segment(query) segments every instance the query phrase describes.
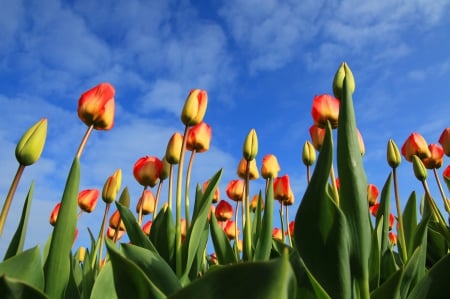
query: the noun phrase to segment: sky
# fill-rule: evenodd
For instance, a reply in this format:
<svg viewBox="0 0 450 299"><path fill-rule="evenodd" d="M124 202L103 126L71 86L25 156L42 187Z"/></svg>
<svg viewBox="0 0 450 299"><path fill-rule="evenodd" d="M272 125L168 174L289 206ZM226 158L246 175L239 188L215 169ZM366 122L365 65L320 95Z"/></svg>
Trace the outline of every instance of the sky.
<svg viewBox="0 0 450 299"><path fill-rule="evenodd" d="M208 92L208 108L204 119L212 128L211 150L195 156L192 186L205 181L220 169L224 170L220 185L221 197L226 199L225 189L228 182L236 177L236 168L242 156L242 147L245 137L252 128L256 130L259 142L258 168L265 154L275 154L281 166L280 175L289 174L296 201L289 211L293 218L306 188L306 171L301 160L302 145L310 138L308 130L312 124L311 105L315 95L332 92L332 79L341 62L346 61L354 74L357 87L353 96L358 127L364 139L366 151L363 159L368 181L381 189L390 171L386 158L386 144L391 137L400 147L412 132L420 132L429 143L436 143L443 129L449 126L450 64L450 1L396 0L362 1L289 0L145 1L74 0L14 1L0 0L0 194L2 205L18 166L14 153L17 142L29 127L43 117L48 117L48 134L45 149L39 162L26 168L17 190L0 244L0 256L4 252L17 226L24 200L32 180L35 184L26 248L44 244L52 228L48 221L52 209L61 198L70 165L86 127L77 117L77 105L80 94L101 82L110 82L116 89L116 108L115 123L112 131L94 131L81 158L81 189L102 188L105 181L119 167L123 173L122 187L128 187L133 210L142 191L132 174L133 164L144 155L163 157L169 136L184 129L179 116L190 89L201 88ZM98 232L105 203L100 200L95 211L81 216L78 223L79 237L75 246L89 246L87 228ZM403 207L411 191L423 194L421 186L413 176L411 164L404 160L399 168L400 191ZM442 204L431 173L429 183L437 202ZM256 194L264 184L262 179L252 182L251 192ZM440 173L449 163L447 157Z"/></svg>

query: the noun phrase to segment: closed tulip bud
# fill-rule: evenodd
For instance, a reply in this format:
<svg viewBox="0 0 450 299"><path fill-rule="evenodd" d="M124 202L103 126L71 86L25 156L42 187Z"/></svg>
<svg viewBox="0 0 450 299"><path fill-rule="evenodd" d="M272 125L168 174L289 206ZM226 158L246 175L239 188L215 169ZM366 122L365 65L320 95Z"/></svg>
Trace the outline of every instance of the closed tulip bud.
<svg viewBox="0 0 450 299"><path fill-rule="evenodd" d="M167 145L165 157L165 160L170 164L177 164L179 163L183 142L183 136L181 133L177 132L172 135Z"/></svg>
<svg viewBox="0 0 450 299"><path fill-rule="evenodd" d="M79 262L82 263L83 263L85 258L86 252L86 248L82 246L79 249Z"/></svg>
<svg viewBox="0 0 450 299"><path fill-rule="evenodd" d="M412 158L415 154L416 155L421 159L427 158L431 156L431 154L429 150L428 145L423 136L418 133L412 133L408 138L403 145L401 149L401 152L405 159L411 162L412 162Z"/></svg>
<svg viewBox="0 0 450 299"><path fill-rule="evenodd" d="M338 127L339 108L340 104L339 100L332 96L328 94L322 94L314 97L312 108L312 117L316 125L321 128L325 128L327 124L327 121L329 121L333 129Z"/></svg>
<svg viewBox="0 0 450 299"><path fill-rule="evenodd" d="M252 128L246 137L243 148L243 158L249 161L255 159L256 156L258 151L258 140L256 132L253 128Z"/></svg>
<svg viewBox="0 0 450 299"><path fill-rule="evenodd" d="M146 222L142 227L142 231L148 236L150 235L151 225L152 227L152 221L150 220Z"/></svg>
<svg viewBox="0 0 450 299"><path fill-rule="evenodd" d="M94 129L101 130L109 130L113 127L114 123L115 104L114 99L115 91L113 86L108 83L102 83L87 91L82 94L78 102L78 117L88 126L93 125Z"/></svg>
<svg viewBox="0 0 450 299"><path fill-rule="evenodd" d="M430 143L429 148L431 154L432 155L428 158L421 159L427 169L437 169L441 167L443 163L444 151L444 149L438 144L431 144Z"/></svg>
<svg viewBox="0 0 450 299"><path fill-rule="evenodd" d="M379 193L379 191L375 184L368 184L367 193L369 206L372 206L376 204Z"/></svg>
<svg viewBox="0 0 450 299"><path fill-rule="evenodd" d="M139 199L139 200L136 206L136 213L138 213L142 208L142 214L145 215L149 214L153 212L155 207L155 198L153 192L150 190L145 190Z"/></svg>
<svg viewBox="0 0 450 299"><path fill-rule="evenodd" d="M246 178L246 174L247 164L249 168L249 179L252 180L257 179L259 178L259 174L255 159L248 161L246 159L242 158L238 166L237 173L237 174L240 178L244 179Z"/></svg>
<svg viewBox="0 0 450 299"><path fill-rule="evenodd" d="M108 178L105 183L102 192L102 198L104 202L108 203L112 203L116 198L118 191L120 190L122 178L122 173L121 169L117 169L112 176L108 177Z"/></svg>
<svg viewBox="0 0 450 299"><path fill-rule="evenodd" d="M282 240L283 236L282 231L280 228L273 228L272 232L272 236L273 238L278 240Z"/></svg>
<svg viewBox="0 0 450 299"><path fill-rule="evenodd" d="M310 166L314 164L316 159L316 151L314 145L308 141L306 141L303 147L302 156L302 160L305 166Z"/></svg>
<svg viewBox="0 0 450 299"><path fill-rule="evenodd" d="M170 165L167 161L165 157L161 160L163 166L159 174L159 177L160 181L167 179L170 173Z"/></svg>
<svg viewBox="0 0 450 299"><path fill-rule="evenodd" d="M190 128L187 134L186 148L191 151L195 151L200 153L209 150L212 134L211 126L201 121L200 123Z"/></svg>
<svg viewBox="0 0 450 299"><path fill-rule="evenodd" d="M392 245L390 246L395 246L397 243L397 236L394 232L390 231L388 235L390 244Z"/></svg>
<svg viewBox="0 0 450 299"><path fill-rule="evenodd" d="M145 156L141 158L136 162L134 166L133 171L134 176L138 183L143 186L147 186L154 187L157 183L159 179L159 174L163 166L162 162L156 157Z"/></svg>
<svg viewBox="0 0 450 299"><path fill-rule="evenodd" d="M250 208L252 212L255 212L257 208L260 197L257 193L256 195L253 196L251 201L250 204ZM262 197L261 198L261 210L264 210L264 201Z"/></svg>
<svg viewBox="0 0 450 299"><path fill-rule="evenodd" d="M227 220L225 223L224 227L223 229L225 233L230 240L234 240L236 237L236 224L235 222L231 220ZM240 231L238 228L237 233L239 236Z"/></svg>
<svg viewBox="0 0 450 299"><path fill-rule="evenodd" d="M121 239L125 233L125 231L124 230L120 230L117 232L116 233L116 229L112 227L108 227L106 235L109 239L113 240L115 235L117 234L117 236L116 241Z"/></svg>
<svg viewBox="0 0 450 299"><path fill-rule="evenodd" d="M339 99L342 97L343 89L344 77L349 83L349 85L352 95L355 89L355 83L353 75L350 68L348 66L346 62L343 62L338 69L334 77L333 84L333 92L335 97Z"/></svg>
<svg viewBox="0 0 450 299"><path fill-rule="evenodd" d="M125 226L121 218L120 214L118 210L116 210L111 216L109 220L109 227L116 229L123 230L125 230Z"/></svg>
<svg viewBox="0 0 450 299"><path fill-rule="evenodd" d="M414 173L416 177L419 181L424 181L427 177L427 170L424 165L423 163L417 155L413 155L412 157L413 167Z"/></svg>
<svg viewBox="0 0 450 299"><path fill-rule="evenodd" d="M234 201L242 201L244 192L244 188L245 184L243 180L231 180L227 186L226 193L229 198Z"/></svg>
<svg viewBox="0 0 450 299"><path fill-rule="evenodd" d="M216 187L215 191L214 192L212 203L215 203L219 201L220 197L220 192L219 187ZM203 193L205 192L207 187L209 183L209 180L207 180L207 181L203 183L202 189Z"/></svg>
<svg viewBox="0 0 450 299"><path fill-rule="evenodd" d="M280 177L275 178L274 183L274 199L278 200L281 202L287 202L292 199L289 197L293 197L292 191L290 186L289 175L285 175Z"/></svg>
<svg viewBox="0 0 450 299"><path fill-rule="evenodd" d="M261 175L264 179L273 178L277 177L280 170L280 167L277 159L275 155L269 154L265 156L264 156L262 161L261 174Z"/></svg>
<svg viewBox="0 0 450 299"><path fill-rule="evenodd" d="M41 155L46 141L47 129L47 118L42 118L26 131L19 141L16 147L15 151L15 155L17 160L21 165L28 166L34 163L39 159Z"/></svg>
<svg viewBox="0 0 450 299"><path fill-rule="evenodd" d="M444 129L441 135L440 134L439 142L442 146L444 150L446 156L450 156L450 127Z"/></svg>
<svg viewBox="0 0 450 299"><path fill-rule="evenodd" d="M318 125L312 125L309 130L310 136L314 147L318 152L321 149L324 141L326 130L317 126Z"/></svg>
<svg viewBox="0 0 450 299"><path fill-rule="evenodd" d="M181 232L182 242L183 242L186 236L186 223L185 219L181 219Z"/></svg>
<svg viewBox="0 0 450 299"><path fill-rule="evenodd" d="M78 204L79 208L85 212L90 213L95 209L99 196L100 193L98 189L87 189L80 192L79 191L78 200Z"/></svg>
<svg viewBox="0 0 450 299"><path fill-rule="evenodd" d="M398 148L394 141L391 138L388 142L387 149L387 160L389 165L393 168L395 168L399 166L401 162L401 156Z"/></svg>
<svg viewBox="0 0 450 299"><path fill-rule="evenodd" d="M55 225L57 220L60 208L61 203L57 203L53 209L50 216L49 223L53 226Z"/></svg>
<svg viewBox="0 0 450 299"><path fill-rule="evenodd" d="M225 221L230 220L233 214L233 208L231 204L224 200L220 200L215 209L215 215L218 221Z"/></svg>
<svg viewBox="0 0 450 299"><path fill-rule="evenodd" d="M395 220L395 216L391 213L389 215L389 230L393 230L392 229L394 225Z"/></svg>
<svg viewBox="0 0 450 299"><path fill-rule="evenodd" d="M190 91L190 92L186 100L182 111L181 118L182 122L187 126L195 125L203 121L204 116L206 111L208 100L207 91L199 89L194 89Z"/></svg>

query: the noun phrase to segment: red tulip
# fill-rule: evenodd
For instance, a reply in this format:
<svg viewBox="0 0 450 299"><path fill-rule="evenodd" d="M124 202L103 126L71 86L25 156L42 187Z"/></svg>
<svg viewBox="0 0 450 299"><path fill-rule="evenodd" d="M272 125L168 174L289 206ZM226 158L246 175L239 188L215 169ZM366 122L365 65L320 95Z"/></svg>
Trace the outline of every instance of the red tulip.
<svg viewBox="0 0 450 299"><path fill-rule="evenodd" d="M113 86L108 83L102 83L83 93L78 102L78 117L88 126L94 125L94 129L101 130L109 130L113 127L114 123L115 104L114 99L115 91Z"/></svg>
<svg viewBox="0 0 450 299"><path fill-rule="evenodd" d="M274 198L286 204L292 203L293 199L293 194L292 190L290 186L289 178L288 174L283 176L275 178L274 183Z"/></svg>
<svg viewBox="0 0 450 299"><path fill-rule="evenodd" d="M368 200L369 206L373 206L377 201L378 195L379 195L379 191L375 184L368 184L367 192L368 198Z"/></svg>
<svg viewBox="0 0 450 299"><path fill-rule="evenodd" d="M233 208L231 204L224 200L220 200L215 209L215 215L218 221L226 221L230 219L231 219L233 212Z"/></svg>
<svg viewBox="0 0 450 299"><path fill-rule="evenodd" d="M275 239L282 240L282 235L283 237L282 230L279 228L273 228L272 233L272 237Z"/></svg>
<svg viewBox="0 0 450 299"><path fill-rule="evenodd" d="M212 135L212 131L210 126L204 122L200 122L200 123L190 128L187 134L186 148L191 151L195 151L200 153L209 150Z"/></svg>
<svg viewBox="0 0 450 299"><path fill-rule="evenodd" d="M388 235L389 239L391 245L394 246L397 244L397 236L394 232L390 231Z"/></svg>
<svg viewBox="0 0 450 299"><path fill-rule="evenodd" d="M159 174L162 169L163 165L161 161L156 157L152 157L146 156L139 159L135 164L133 169L133 173L135 178L140 185L154 187L157 183L159 179Z"/></svg>
<svg viewBox="0 0 450 299"><path fill-rule="evenodd" d="M427 143L423 136L418 133L412 133L408 138L403 145L401 149L401 152L405 159L411 162L412 160L412 156L415 155L422 159L427 158L431 156Z"/></svg>
<svg viewBox="0 0 450 299"><path fill-rule="evenodd" d="M340 103L338 99L337 99L331 95L327 94L322 94L314 97L312 108L312 116L315 124L322 128L326 128L327 121L330 121L332 128L337 128L338 123L339 111L339 107Z"/></svg>
<svg viewBox="0 0 450 299"><path fill-rule="evenodd" d="M142 231L148 236L149 236L152 224L152 221L150 220L146 222L142 227Z"/></svg>
<svg viewBox="0 0 450 299"><path fill-rule="evenodd" d="M427 169L437 169L441 167L443 163L444 151L444 149L438 144L430 144L428 148L431 154L431 156L427 158L422 159L423 164L424 164Z"/></svg>
<svg viewBox="0 0 450 299"><path fill-rule="evenodd" d="M450 156L450 127L449 127L445 129L444 130L439 138L439 142L442 146L446 155L449 156Z"/></svg>
<svg viewBox="0 0 450 299"><path fill-rule="evenodd" d="M235 222L231 220L226 220L228 221L224 222L224 228L223 228L225 233L230 240L232 240L236 238L236 226ZM239 230L238 228L237 233L239 236Z"/></svg>
<svg viewBox="0 0 450 299"><path fill-rule="evenodd" d="M316 150L320 151L324 141L326 130L316 125L312 125L309 130L310 135L311 139L313 145Z"/></svg>
<svg viewBox="0 0 450 299"><path fill-rule="evenodd" d="M60 202L56 204L51 213L49 221L52 226L54 226L56 223L60 208L61 203Z"/></svg>
<svg viewBox="0 0 450 299"><path fill-rule="evenodd" d="M86 211L84 212L91 213L95 208L99 197L100 191L97 189L87 189L80 192L79 191L78 200L78 204L81 210Z"/></svg>

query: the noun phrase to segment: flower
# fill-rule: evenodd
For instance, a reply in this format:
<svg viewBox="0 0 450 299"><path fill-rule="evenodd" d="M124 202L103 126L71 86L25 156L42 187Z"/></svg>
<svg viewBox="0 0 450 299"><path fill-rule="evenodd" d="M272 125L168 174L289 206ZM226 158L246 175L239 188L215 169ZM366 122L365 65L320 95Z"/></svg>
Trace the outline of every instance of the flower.
<svg viewBox="0 0 450 299"><path fill-rule="evenodd" d="M117 234L116 240L120 240L123 236L125 232L126 231L122 230L116 231L118 230L112 227L108 227L106 235L109 239L113 240L115 235Z"/></svg>
<svg viewBox="0 0 450 299"><path fill-rule="evenodd" d="M295 222L294 220L290 222L288 226L288 232L287 230L285 234L287 235L289 232L289 235L293 236L294 232Z"/></svg>
<svg viewBox="0 0 450 299"><path fill-rule="evenodd" d="M252 212L255 212L257 208L258 204L258 203L260 196L261 195L257 194L253 196L251 201L250 202L250 208ZM264 200L261 196L261 210L265 209L264 208Z"/></svg>
<svg viewBox="0 0 450 299"><path fill-rule="evenodd" d="M443 177L447 184L450 184L450 165L448 166L447 166L445 170L443 172Z"/></svg>
<svg viewBox="0 0 450 299"><path fill-rule="evenodd" d="M232 240L236 238L236 224L235 222L231 220L227 220L224 224L223 229L225 233L230 240ZM238 228L237 232L238 236L240 232Z"/></svg>
<svg viewBox="0 0 450 299"><path fill-rule="evenodd" d="M369 206L374 206L372 205L376 204L379 193L379 191L376 185L372 184L368 184L367 191L368 200Z"/></svg>
<svg viewBox="0 0 450 299"><path fill-rule="evenodd" d="M226 189L226 193L228 197L232 200L237 201L242 201L244 192L244 188L245 184L243 180L242 180L236 179L238 180L231 180L228 184Z"/></svg>
<svg viewBox="0 0 450 299"><path fill-rule="evenodd" d="M32 164L36 162L40 157L43 151L46 140L47 130L47 118L42 118L26 131L21 138L18 143L15 150L15 155L18 162L22 165L27 166Z"/></svg>
<svg viewBox="0 0 450 299"><path fill-rule="evenodd" d="M412 162L412 157L413 155L417 155L420 159L427 158L431 156L427 143L423 136L418 133L413 132L407 139L403 145L401 149L401 152L403 156L404 156L406 160Z"/></svg>
<svg viewBox="0 0 450 299"><path fill-rule="evenodd" d="M190 128L187 134L186 148L191 151L195 151L200 153L209 150L211 140L212 132L210 125L209 125L204 122L201 122Z"/></svg>
<svg viewBox="0 0 450 299"><path fill-rule="evenodd" d="M267 154L269 155L264 156L262 161L261 174L261 175L264 179L273 178L277 177L280 170L280 167L277 159L275 155L271 154Z"/></svg>
<svg viewBox="0 0 450 299"><path fill-rule="evenodd" d="M288 174L283 176L275 178L274 183L274 198L280 201L281 202L288 204L292 204L293 200L294 199L292 190L290 186L289 178Z"/></svg>
<svg viewBox="0 0 450 299"><path fill-rule="evenodd" d="M309 129L310 136L314 147L317 151L320 151L324 141L326 130L314 124Z"/></svg>
<svg viewBox="0 0 450 299"><path fill-rule="evenodd" d="M355 83L353 75L351 71L346 62L342 62L340 66L335 74L333 81L333 92L335 97L339 99L340 98L341 98L343 92L343 88L344 78L348 81L351 93L353 94L353 93L355 89Z"/></svg>
<svg viewBox="0 0 450 299"><path fill-rule="evenodd" d="M450 156L450 127L444 129L440 136L439 141L439 142L442 146L446 155L449 156Z"/></svg>
<svg viewBox="0 0 450 299"><path fill-rule="evenodd" d="M413 170L415 175L418 180L423 182L427 177L427 170L422 162L417 155L413 155L412 158L413 166Z"/></svg>
<svg viewBox="0 0 450 299"><path fill-rule="evenodd" d="M185 102L184 106L182 110L181 117L182 122L187 126L191 126L200 123L203 119L206 111L208 100L207 91L199 89L194 89L190 91L190 92Z"/></svg>
<svg viewBox="0 0 450 299"><path fill-rule="evenodd" d="M150 190L146 189L141 196L136 206L136 213L138 213L142 208L142 214L145 215L149 214L153 212L155 207L155 198L153 192Z"/></svg>
<svg viewBox="0 0 450 299"><path fill-rule="evenodd" d="M93 125L94 129L101 130L109 130L113 127L114 123L115 104L114 99L115 91L113 86L108 83L102 83L87 91L82 94L78 102L78 117L88 126Z"/></svg>
<svg viewBox="0 0 450 299"><path fill-rule="evenodd" d="M150 235L151 225L152 227L152 221L150 220L146 222L142 227L142 231L148 236Z"/></svg>
<svg viewBox="0 0 450 299"><path fill-rule="evenodd" d="M321 128L325 128L328 120L330 123L332 128L337 128L338 123L339 111L339 105L340 101L331 95L327 94L322 94L314 97L313 101L312 110L312 116L315 124Z"/></svg>
<svg viewBox="0 0 450 299"><path fill-rule="evenodd" d="M113 214L111 216L109 220L109 227L116 229L123 230L125 230L125 226L121 218L120 214L118 210L115 210Z"/></svg>
<svg viewBox="0 0 450 299"><path fill-rule="evenodd" d="M165 157L161 160L163 166L159 174L159 178L161 182L162 181L169 177L170 171L170 165L167 161Z"/></svg>
<svg viewBox="0 0 450 299"><path fill-rule="evenodd" d="M217 203L220 198L220 192L219 187L216 187L216 188L214 192L212 203ZM203 193L205 192L210 181L208 180L204 182L202 188Z"/></svg>
<svg viewBox="0 0 450 299"><path fill-rule="evenodd" d="M307 141L304 144L302 152L302 160L305 166L309 166L313 165L316 159L316 151L314 146L311 142Z"/></svg>
<svg viewBox="0 0 450 299"><path fill-rule="evenodd" d="M272 233L272 237L275 239L282 240L283 234L282 235L282 230L279 228L273 228Z"/></svg>
<svg viewBox="0 0 450 299"><path fill-rule="evenodd" d="M397 236L394 232L390 231L388 235L389 240L391 245L394 246L397 244Z"/></svg>
<svg viewBox="0 0 450 299"><path fill-rule="evenodd" d="M139 159L138 159L133 168L133 174L138 183L144 186L154 187L157 183L159 179L159 174L163 166L162 162L156 157L145 156Z"/></svg>
<svg viewBox="0 0 450 299"><path fill-rule="evenodd" d="M444 151L444 149L438 144L430 144L428 147L431 155L430 157L422 159L422 161L427 169L437 169L441 167L443 163Z"/></svg>
<svg viewBox="0 0 450 299"><path fill-rule="evenodd" d="M95 209L99 196L100 193L98 189L86 189L78 193L78 205L80 209L88 213L90 213Z"/></svg>
<svg viewBox="0 0 450 299"><path fill-rule="evenodd" d="M233 209L231 204L224 200L220 200L215 209L215 215L218 221L226 221L230 219L231 219L233 213Z"/></svg>
<svg viewBox="0 0 450 299"><path fill-rule="evenodd" d="M389 165L393 168L394 168L398 167L401 162L401 156L397 146L393 140L391 139L389 139L387 149L387 160Z"/></svg>
<svg viewBox="0 0 450 299"><path fill-rule="evenodd" d="M375 204L369 207L369 212L373 215L371 216L377 217L378 212L380 204L379 203L375 203ZM395 217L391 212L389 215L389 229L390 231L393 227L395 221Z"/></svg>
<svg viewBox="0 0 450 299"><path fill-rule="evenodd" d="M104 202L108 203L112 203L116 198L118 191L120 190L122 178L122 173L121 169L117 169L112 176L108 177L108 178L105 183L102 192L102 198Z"/></svg>
<svg viewBox="0 0 450 299"><path fill-rule="evenodd" d="M49 221L52 226L54 226L56 223L60 208L61 203L60 202L56 204L51 213Z"/></svg>
<svg viewBox="0 0 450 299"><path fill-rule="evenodd" d="M246 137L243 147L243 158L249 161L255 159L256 156L258 151L258 140L257 135L255 129L251 129L247 136Z"/></svg>
<svg viewBox="0 0 450 299"><path fill-rule="evenodd" d="M249 168L249 179L252 180L257 179L259 178L259 174L255 159L249 161L243 158L242 158L238 166L237 173L237 174L241 179L245 179L246 178L246 174L247 164Z"/></svg>
<svg viewBox="0 0 450 299"><path fill-rule="evenodd" d="M165 160L170 164L178 164L180 159L180 156L183 144L183 136L180 132L175 132L171 137L167 145L165 157Z"/></svg>

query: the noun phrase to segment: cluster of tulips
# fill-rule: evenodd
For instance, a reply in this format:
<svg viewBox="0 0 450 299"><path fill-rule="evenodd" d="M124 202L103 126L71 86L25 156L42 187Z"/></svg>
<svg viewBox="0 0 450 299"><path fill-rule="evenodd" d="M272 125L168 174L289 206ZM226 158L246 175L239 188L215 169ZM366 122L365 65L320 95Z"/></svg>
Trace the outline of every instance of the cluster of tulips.
<svg viewBox="0 0 450 299"><path fill-rule="evenodd" d="M333 79L333 93L314 96L312 108L313 125L309 129L311 140L305 142L302 155L308 186L301 199L294 218L290 220L289 211L295 200L288 175L280 175L280 166L274 154L267 154L261 160L261 168L257 167L258 139L255 129L250 130L243 143L242 158L237 166L237 177L226 184L227 199L221 199L219 188L222 170L218 170L208 181L198 183L191 192L191 173L195 155L209 150L212 133L211 127L203 121L207 108L208 98L205 90L193 89L187 97L180 116L185 132L175 132L169 139L164 157L148 156L138 158L133 168L133 176L142 187L142 192L132 212L128 187L122 188L122 170L118 169L106 179L103 189L80 189L80 162L86 143L94 130L111 130L114 124L114 87L105 82L83 93L78 102L78 117L88 126L74 157L61 200L50 213L50 223L54 228L43 248L23 249L34 186L30 186L17 229L0 264L0 293L3 298L371 298L446 298L450 292L450 284L446 283L450 270L450 228L428 188L427 173L433 171L447 215L450 207L437 170L443 165L444 155L450 156L450 128L444 129L438 143L429 145L419 133L412 133L399 150L392 138L387 144L387 162L392 169L381 191L374 185L367 182L363 164L365 149L362 135L357 128L353 104L355 81L348 65L342 62ZM17 145L15 153L19 166L4 203L0 218L0 236L24 168L38 161L45 145L48 119L42 118L24 134ZM397 170L403 158L412 163L413 174L423 184L423 195L418 198L414 190L406 202L399 198ZM77 220L81 213L92 213L101 198L104 203L104 215L96 238L90 227L86 233L77 231ZM249 183L261 177L265 182L264 189L251 196ZM79 233L89 234L90 244L73 249L73 244ZM450 191L450 165L441 173ZM279 228L275 224L275 202L279 203ZM161 193L163 182L167 183L167 196ZM391 212L390 201L395 202L396 213ZM126 234L128 241L119 242Z"/></svg>

